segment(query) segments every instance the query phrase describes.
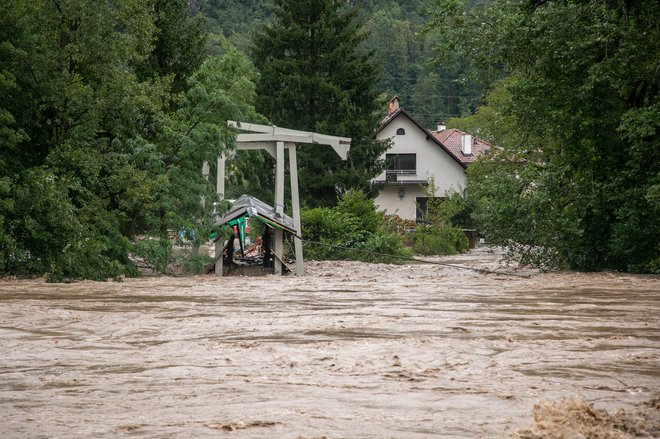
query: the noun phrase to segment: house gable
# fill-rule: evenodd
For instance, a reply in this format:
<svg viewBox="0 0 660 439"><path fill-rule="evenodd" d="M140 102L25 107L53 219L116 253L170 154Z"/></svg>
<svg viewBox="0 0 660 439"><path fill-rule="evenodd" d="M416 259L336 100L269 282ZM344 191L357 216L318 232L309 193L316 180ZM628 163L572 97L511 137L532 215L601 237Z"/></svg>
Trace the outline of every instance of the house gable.
<svg viewBox="0 0 660 439"><path fill-rule="evenodd" d="M383 187L375 201L380 210L408 219L415 219L418 202L429 197L440 197L455 191L462 191L466 186L465 166L428 131L421 126L403 108L393 111L383 122L376 135L377 139L391 139L391 147L383 154L382 159L389 158L388 164L389 168L373 180L378 183L383 183Z"/></svg>
<svg viewBox="0 0 660 439"><path fill-rule="evenodd" d="M465 169L467 166L452 150L448 148L437 138L429 131L418 123L405 109L399 108L387 116L380 125L376 133L376 139L382 139L393 138L396 134L397 130L405 124L411 126L410 129L405 130L408 136L413 132L423 133L426 143L431 143L434 147L439 148L445 152L449 157ZM411 143L406 140L401 143ZM393 149L396 145L396 142L393 142ZM403 122L405 118L409 122Z"/></svg>
<svg viewBox="0 0 660 439"><path fill-rule="evenodd" d="M377 139L391 139L391 147L380 157L385 160L389 155L391 159L397 155L406 155L406 162L410 161L409 155L415 154L415 172L386 171L376 178L376 182L386 182L391 186L410 186L427 187L434 190L436 196L443 196L446 192L463 190L466 185L465 165L449 151L427 130L421 127L405 110L401 109L396 111L391 116L380 128L377 134ZM397 174L394 179L392 174Z"/></svg>

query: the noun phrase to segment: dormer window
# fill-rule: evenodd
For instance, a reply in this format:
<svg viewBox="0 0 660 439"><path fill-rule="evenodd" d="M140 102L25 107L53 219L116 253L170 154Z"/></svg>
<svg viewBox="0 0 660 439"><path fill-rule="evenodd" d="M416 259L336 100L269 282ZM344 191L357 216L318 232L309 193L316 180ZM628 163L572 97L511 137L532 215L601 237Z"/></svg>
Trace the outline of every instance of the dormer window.
<svg viewBox="0 0 660 439"><path fill-rule="evenodd" d="M397 135L404 135L406 134L404 128L398 128L396 132Z"/></svg>

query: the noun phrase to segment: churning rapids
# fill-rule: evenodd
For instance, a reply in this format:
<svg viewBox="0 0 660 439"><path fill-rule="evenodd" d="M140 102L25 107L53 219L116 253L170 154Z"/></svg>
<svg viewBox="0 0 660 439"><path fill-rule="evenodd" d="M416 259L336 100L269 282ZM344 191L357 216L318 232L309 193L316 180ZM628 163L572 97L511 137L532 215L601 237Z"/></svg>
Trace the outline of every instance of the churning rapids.
<svg viewBox="0 0 660 439"><path fill-rule="evenodd" d="M306 276L245 278L204 276L180 278L150 276L121 282L49 284L42 281L6 280L0 283L0 438L79 437L113 437L356 438L507 437L531 426L534 404L577 397L601 411L631 410L660 396L660 278L618 274L540 273L521 270L514 275L481 273L440 265L386 265L351 262L308 263ZM479 251L438 261L472 267L497 268L497 256Z"/></svg>

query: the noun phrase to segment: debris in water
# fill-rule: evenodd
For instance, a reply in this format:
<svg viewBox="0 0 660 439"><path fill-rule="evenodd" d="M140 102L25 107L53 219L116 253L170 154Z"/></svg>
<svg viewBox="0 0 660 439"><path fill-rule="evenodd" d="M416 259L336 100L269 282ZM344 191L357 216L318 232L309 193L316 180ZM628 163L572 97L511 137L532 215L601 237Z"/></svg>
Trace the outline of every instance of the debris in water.
<svg viewBox="0 0 660 439"><path fill-rule="evenodd" d="M631 411L620 409L615 414L611 414L604 410L596 409L581 398L575 397L558 401L534 405L533 411L534 423L531 428L518 431L510 437L525 439L548 439L579 438L610 439L646 437L660 437L660 396L638 405Z"/></svg>
<svg viewBox="0 0 660 439"><path fill-rule="evenodd" d="M226 431L233 431L255 427L269 427L274 426L278 424L278 422L268 421L255 421L247 423L238 421L239 422L233 422L213 424L206 424L207 427L212 429Z"/></svg>

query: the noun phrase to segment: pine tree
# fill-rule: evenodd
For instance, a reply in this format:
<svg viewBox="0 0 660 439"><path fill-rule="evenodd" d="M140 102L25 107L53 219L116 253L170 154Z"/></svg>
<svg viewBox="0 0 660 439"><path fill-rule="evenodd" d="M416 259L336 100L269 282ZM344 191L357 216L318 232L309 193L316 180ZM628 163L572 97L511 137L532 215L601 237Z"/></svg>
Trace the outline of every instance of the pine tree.
<svg viewBox="0 0 660 439"><path fill-rule="evenodd" d="M205 31L205 21L201 15L192 10L191 3L187 0L153 0L150 6L153 10L155 33L150 54L137 69L142 79L147 79L156 76L162 77L171 76L171 91L174 94L180 93L188 89L187 79L199 68L207 55L205 46L207 42L207 35Z"/></svg>
<svg viewBox="0 0 660 439"><path fill-rule="evenodd" d="M301 194L304 203L311 206L335 204L338 194L353 187L368 191L371 187L370 180L382 169L378 159L387 146L372 138L381 116L377 95L378 69L370 53L361 53L359 47L365 36L357 19L356 10L345 7L345 2L338 0L276 0L272 18L263 30L254 37L252 52L254 62L262 75L258 90L257 109L275 124L284 127L352 138L349 160L344 162L329 148L306 146L300 148L299 157Z"/></svg>

